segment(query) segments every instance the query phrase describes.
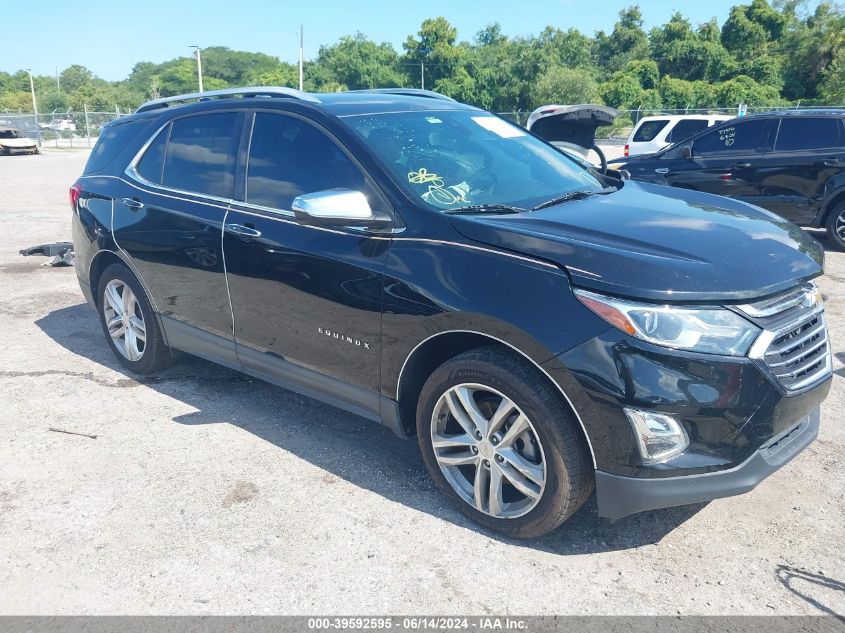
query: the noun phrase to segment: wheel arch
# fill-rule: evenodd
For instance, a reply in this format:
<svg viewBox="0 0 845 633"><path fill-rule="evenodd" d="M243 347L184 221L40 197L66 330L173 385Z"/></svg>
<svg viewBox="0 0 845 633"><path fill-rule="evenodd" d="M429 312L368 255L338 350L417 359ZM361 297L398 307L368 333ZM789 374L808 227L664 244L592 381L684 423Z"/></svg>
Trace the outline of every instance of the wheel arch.
<svg viewBox="0 0 845 633"><path fill-rule="evenodd" d="M597 464L592 445L585 425L571 399L560 384L530 355L515 345L488 333L469 329L450 329L433 334L419 342L406 357L399 372L395 396L399 406L399 413L402 425L409 434L413 434L417 403L422 386L435 369L447 361L471 349L493 345L515 352L535 367L560 394L570 411L578 422L582 436L588 447L594 468Z"/></svg>
<svg viewBox="0 0 845 633"><path fill-rule="evenodd" d="M128 258L113 250L107 249L100 249L93 257L88 271L89 277L89 282L95 307L99 308L97 292L101 275L110 264L121 264L127 267L136 278L143 288L152 307L154 312L158 313L157 303L146 282L137 269Z"/></svg>
<svg viewBox="0 0 845 633"><path fill-rule="evenodd" d="M845 202L845 186L842 186L831 195L829 199L824 202L824 211L821 217L821 219L818 225L822 228L826 226L830 213L839 205Z"/></svg>

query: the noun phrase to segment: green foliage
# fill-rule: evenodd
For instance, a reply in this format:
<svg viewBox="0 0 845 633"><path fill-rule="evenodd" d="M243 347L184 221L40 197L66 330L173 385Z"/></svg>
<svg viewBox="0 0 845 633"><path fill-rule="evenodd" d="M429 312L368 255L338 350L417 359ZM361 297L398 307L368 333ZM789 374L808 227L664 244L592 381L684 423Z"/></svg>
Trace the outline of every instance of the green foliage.
<svg viewBox="0 0 845 633"><path fill-rule="evenodd" d="M792 102L842 104L845 100L845 12L828 0L823 0L810 12L804 0L748 0L733 7L722 27L715 19L695 26L680 11L646 34L640 9L635 5L622 10L609 34L599 30L593 38L572 28L550 25L534 36L507 37L499 24L489 24L468 41L460 41L458 31L444 16L424 20L418 32L408 36L399 52L387 43L376 43L360 32L320 48L316 58L304 64L304 88L309 91L335 91L400 86L420 87L424 67L425 87L494 111L524 113L546 103L603 102L614 107L636 110L733 107L740 103L767 106ZM195 56L187 55L159 63L139 61L123 81L105 82L81 65L71 65L60 73L60 91L53 76L35 76L34 83L41 111L75 109L128 111L148 99L195 91L198 86ZM270 55L211 46L202 50L204 88L208 90L233 86L262 85L299 86L299 67ZM32 110L28 71L0 72L0 110Z"/></svg>

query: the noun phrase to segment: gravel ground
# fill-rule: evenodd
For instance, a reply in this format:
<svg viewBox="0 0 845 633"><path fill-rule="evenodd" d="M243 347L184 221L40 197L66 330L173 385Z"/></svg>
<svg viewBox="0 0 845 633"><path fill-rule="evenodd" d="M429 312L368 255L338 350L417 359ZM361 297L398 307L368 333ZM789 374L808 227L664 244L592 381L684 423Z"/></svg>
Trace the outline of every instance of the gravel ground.
<svg viewBox="0 0 845 633"><path fill-rule="evenodd" d="M155 377L139 380L122 370L106 348L95 313L84 304L72 269L42 267L43 258L20 258L18 248L70 238L67 189L83 167L86 152L48 150L41 156L0 158L0 541L0 614L353 614L376 613L403 614L800 614L845 613L845 468L845 370L842 363L845 340L845 255L828 250L827 274L820 282L826 297L837 372L823 414L820 438L804 453L749 494L702 505L644 513L613 523L597 517L594 499L570 522L544 538L519 543L484 532L449 507L429 482L414 441L399 441L384 429L330 407L200 360L187 360ZM49 431L50 427L94 435L97 439Z"/></svg>

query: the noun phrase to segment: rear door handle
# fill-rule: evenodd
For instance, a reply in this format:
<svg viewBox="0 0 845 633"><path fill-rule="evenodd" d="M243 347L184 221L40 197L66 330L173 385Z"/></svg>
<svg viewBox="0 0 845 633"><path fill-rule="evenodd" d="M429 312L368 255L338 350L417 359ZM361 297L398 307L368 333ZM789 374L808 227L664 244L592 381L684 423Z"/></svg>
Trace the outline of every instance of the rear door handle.
<svg viewBox="0 0 845 633"><path fill-rule="evenodd" d="M751 167L751 163L743 161L739 161L741 162L734 163L733 168L736 169L745 169Z"/></svg>
<svg viewBox="0 0 845 633"><path fill-rule="evenodd" d="M144 204L140 200L132 198L121 198L120 203L134 211L138 210L144 207Z"/></svg>
<svg viewBox="0 0 845 633"><path fill-rule="evenodd" d="M653 171L658 174L667 174L669 171L669 169L667 168L657 168Z"/></svg>
<svg viewBox="0 0 845 633"><path fill-rule="evenodd" d="M821 161L817 164L828 167L845 167L845 162L839 159L833 158L829 158Z"/></svg>
<svg viewBox="0 0 845 633"><path fill-rule="evenodd" d="M256 229L255 228L238 224L225 224L225 230L236 235L237 235L243 239L248 240L259 237L261 236L261 232Z"/></svg>

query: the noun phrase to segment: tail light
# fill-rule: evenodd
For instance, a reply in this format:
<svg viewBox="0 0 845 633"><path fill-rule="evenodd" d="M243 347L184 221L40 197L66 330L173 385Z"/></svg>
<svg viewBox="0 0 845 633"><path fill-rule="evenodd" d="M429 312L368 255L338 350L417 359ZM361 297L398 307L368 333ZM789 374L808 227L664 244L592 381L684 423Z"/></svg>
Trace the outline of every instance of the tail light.
<svg viewBox="0 0 845 633"><path fill-rule="evenodd" d="M624 157L629 157L629 144L626 143L624 147Z"/></svg>
<svg viewBox="0 0 845 633"><path fill-rule="evenodd" d="M82 188L80 184L76 183L70 187L69 192L69 200L72 211L76 212L79 199L82 192Z"/></svg>

